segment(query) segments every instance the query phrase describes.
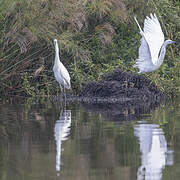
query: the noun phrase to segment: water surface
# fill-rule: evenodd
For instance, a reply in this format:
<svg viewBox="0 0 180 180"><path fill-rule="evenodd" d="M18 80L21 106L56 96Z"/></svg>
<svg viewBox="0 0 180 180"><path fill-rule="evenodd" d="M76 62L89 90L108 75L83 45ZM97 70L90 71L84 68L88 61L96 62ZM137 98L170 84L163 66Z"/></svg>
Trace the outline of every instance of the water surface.
<svg viewBox="0 0 180 180"><path fill-rule="evenodd" d="M60 104L46 100L20 99L15 98L11 99L2 99L0 105L0 179L5 180L21 180L19 179L32 180L36 179L42 180L61 179L84 180L89 179L96 180L115 180L119 179L126 180L144 180L142 179L155 180L170 180L179 179L180 175L179 167L180 163L180 100L165 103L157 107L122 106L112 105L107 106L91 105L76 103L66 104L66 108Z"/></svg>

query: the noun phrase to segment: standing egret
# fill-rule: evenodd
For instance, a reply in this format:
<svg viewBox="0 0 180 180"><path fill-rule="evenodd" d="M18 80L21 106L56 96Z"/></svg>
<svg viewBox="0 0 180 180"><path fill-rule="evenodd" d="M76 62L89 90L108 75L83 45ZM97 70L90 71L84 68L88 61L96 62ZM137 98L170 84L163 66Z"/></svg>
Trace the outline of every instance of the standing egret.
<svg viewBox="0 0 180 180"><path fill-rule="evenodd" d="M56 81L59 83L61 90L62 93L63 91L62 85L64 87L64 91L65 93L65 88L68 89L72 88L71 87L70 80L70 76L67 70L60 60L59 55L59 49L57 41L57 39L54 40L55 50L55 59L53 69L54 75L56 79ZM66 97L66 94L65 95Z"/></svg>
<svg viewBox="0 0 180 180"><path fill-rule="evenodd" d="M61 109L59 120L56 121L54 130L54 134L56 142L56 170L59 171L60 171L61 167L61 156L62 148L61 146L63 141L67 140L68 138L69 133L70 135L71 118L71 110L65 110L64 113Z"/></svg>
<svg viewBox="0 0 180 180"><path fill-rule="evenodd" d="M142 30L135 16L134 18L140 30L140 33L142 37L141 40L141 44L139 50L139 56L134 66L132 67L136 67L139 68L139 73L151 72L154 71L159 68L162 63L164 59L166 50L166 46L169 44L175 43L175 41L169 40L164 41L164 35L162 31L161 27L156 15L154 14L153 16L151 13L149 18L148 15L144 21L144 29Z"/></svg>

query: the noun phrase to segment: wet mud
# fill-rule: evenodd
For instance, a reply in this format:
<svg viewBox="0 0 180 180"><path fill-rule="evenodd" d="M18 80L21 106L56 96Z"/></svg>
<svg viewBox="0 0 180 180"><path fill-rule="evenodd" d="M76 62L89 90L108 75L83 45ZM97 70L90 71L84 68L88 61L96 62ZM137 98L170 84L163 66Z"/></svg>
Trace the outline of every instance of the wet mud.
<svg viewBox="0 0 180 180"><path fill-rule="evenodd" d="M129 102L130 104L145 103L156 103L154 104L161 102L165 97L165 95L156 87L154 83L153 83L142 75L134 74L128 73L130 72L125 72L118 68L112 72L104 76L102 80L99 82L89 82L82 90L79 95L79 96L83 102L92 103L103 103L107 102L112 103L122 103Z"/></svg>
<svg viewBox="0 0 180 180"><path fill-rule="evenodd" d="M146 114L150 114L155 109L167 98L151 81L144 77L144 75L132 74L128 72L124 72L119 68L108 74L106 74L100 82L91 82L87 83L78 96L67 95L67 103L74 102L79 102L87 111L91 111L94 113L101 113L107 120L110 119L119 123L119 120L123 121L127 121L139 119L142 115ZM59 97L55 96L54 99L55 101L60 102L65 101Z"/></svg>

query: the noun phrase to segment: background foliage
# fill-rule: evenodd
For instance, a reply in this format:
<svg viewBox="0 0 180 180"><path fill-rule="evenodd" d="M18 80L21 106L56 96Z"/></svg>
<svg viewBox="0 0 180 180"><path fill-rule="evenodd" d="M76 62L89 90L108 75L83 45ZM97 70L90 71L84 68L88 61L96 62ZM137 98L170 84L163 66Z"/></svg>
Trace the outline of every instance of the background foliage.
<svg viewBox="0 0 180 180"><path fill-rule="evenodd" d="M180 4L179 0L163 0L159 1L151 0L59 0L0 0L0 94L5 95L9 94L12 95L17 94L34 96L39 95L43 96L59 93L59 87L54 78L52 70L54 58L54 54L53 39L57 38L60 48L60 56L61 60L70 73L73 93L77 94L86 82L94 80L100 80L104 74L118 67L134 73L138 71L132 67L138 55L138 50L140 43L140 36L138 28L134 21L133 17L136 16L142 26L144 18L152 12L157 14L165 34L166 39L170 39L177 40L180 36ZM179 47L169 46L167 52L164 62L160 69L155 72L144 75L156 83L157 86L168 94L178 95L180 92L180 56Z"/></svg>

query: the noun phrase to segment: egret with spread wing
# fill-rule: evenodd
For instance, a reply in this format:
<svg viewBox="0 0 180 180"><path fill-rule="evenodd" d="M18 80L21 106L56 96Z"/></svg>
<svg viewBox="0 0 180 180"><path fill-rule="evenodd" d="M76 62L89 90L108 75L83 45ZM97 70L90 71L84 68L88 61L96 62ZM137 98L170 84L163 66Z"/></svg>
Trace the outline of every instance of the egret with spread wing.
<svg viewBox="0 0 180 180"><path fill-rule="evenodd" d="M70 80L70 76L67 70L60 60L59 55L59 49L57 41L57 39L54 40L55 50L55 59L53 69L54 75L56 79L56 80L59 84L61 89L61 92L63 92L62 85L64 88L65 91L65 88L68 89L72 88L71 87Z"/></svg>
<svg viewBox="0 0 180 180"><path fill-rule="evenodd" d="M137 67L139 70L138 74L139 73L143 73L150 72L154 71L159 68L162 63L164 59L166 50L166 46L169 44L175 43L175 41L169 40L164 41L164 35L162 31L161 27L156 15L154 14L153 16L151 13L149 18L148 15L144 21L144 29L142 30L135 16L134 18L140 30L140 33L142 37L141 40L141 44L139 50L139 56L134 66L132 67Z"/></svg>

